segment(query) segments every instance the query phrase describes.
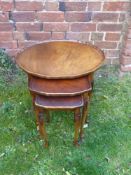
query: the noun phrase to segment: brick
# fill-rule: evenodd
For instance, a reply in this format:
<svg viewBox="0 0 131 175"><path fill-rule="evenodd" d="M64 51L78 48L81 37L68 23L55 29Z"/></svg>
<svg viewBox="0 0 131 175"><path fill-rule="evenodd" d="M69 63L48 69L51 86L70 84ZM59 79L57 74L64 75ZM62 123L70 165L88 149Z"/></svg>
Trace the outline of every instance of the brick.
<svg viewBox="0 0 131 175"><path fill-rule="evenodd" d="M23 23L16 23L16 30L21 31L41 31L43 28L43 24L41 23L32 23L34 22L30 23L25 23L21 22Z"/></svg>
<svg viewBox="0 0 131 175"><path fill-rule="evenodd" d="M127 38L131 39L131 29L128 29Z"/></svg>
<svg viewBox="0 0 131 175"><path fill-rule="evenodd" d="M0 23L0 31L13 31L13 24L11 23Z"/></svg>
<svg viewBox="0 0 131 175"><path fill-rule="evenodd" d="M76 12L66 12L65 15L65 20L68 22L86 22L91 21L91 19L92 13L88 12L78 12L80 13Z"/></svg>
<svg viewBox="0 0 131 175"><path fill-rule="evenodd" d="M118 49L122 49L123 45L123 43L121 42L117 42L118 44Z"/></svg>
<svg viewBox="0 0 131 175"><path fill-rule="evenodd" d="M122 29L122 24L98 24L98 31L121 31Z"/></svg>
<svg viewBox="0 0 131 175"><path fill-rule="evenodd" d="M130 3L128 2L105 2L103 8L104 11L126 11L130 9Z"/></svg>
<svg viewBox="0 0 131 175"><path fill-rule="evenodd" d="M104 65L112 65L113 63L113 59L115 58L111 59L113 58L106 58L104 61Z"/></svg>
<svg viewBox="0 0 131 175"><path fill-rule="evenodd" d="M51 39L51 33L47 32L49 33L41 32L28 32L27 35L27 40L33 40L40 41L47 40Z"/></svg>
<svg viewBox="0 0 131 175"><path fill-rule="evenodd" d="M22 40L22 41L26 39L25 37L25 33L23 32L19 32L15 31L14 30L13 35L14 40Z"/></svg>
<svg viewBox="0 0 131 175"><path fill-rule="evenodd" d="M17 55L20 51L20 49L7 49L6 51L9 56L12 57L16 57Z"/></svg>
<svg viewBox="0 0 131 175"><path fill-rule="evenodd" d="M0 32L0 41L12 41L13 39L13 37L12 32Z"/></svg>
<svg viewBox="0 0 131 175"><path fill-rule="evenodd" d="M5 48L10 49L16 49L17 47L17 42L15 41L1 41L0 44L0 48L7 49Z"/></svg>
<svg viewBox="0 0 131 175"><path fill-rule="evenodd" d="M13 0L9 0L7 1L1 0L0 3L0 10L4 11L4 12L8 11L12 11L14 7Z"/></svg>
<svg viewBox="0 0 131 175"><path fill-rule="evenodd" d="M58 11L59 9L59 7L58 2L45 2L45 10L50 11Z"/></svg>
<svg viewBox="0 0 131 175"><path fill-rule="evenodd" d="M16 10L21 11L33 11L38 10L36 11L43 10L43 3L38 1L17 1L19 2L15 2L15 4Z"/></svg>
<svg viewBox="0 0 131 175"><path fill-rule="evenodd" d="M44 23L43 27L44 31L53 32L64 32L68 31L69 25L68 27L68 23Z"/></svg>
<svg viewBox="0 0 131 175"><path fill-rule="evenodd" d="M131 56L131 49L124 48L122 52L124 54L127 56Z"/></svg>
<svg viewBox="0 0 131 175"><path fill-rule="evenodd" d="M112 41L119 41L121 36L121 34L119 33L106 33L105 40Z"/></svg>
<svg viewBox="0 0 131 175"><path fill-rule="evenodd" d="M91 44L90 38L90 33L86 33L82 32L80 37L80 41L84 43L85 43L90 41Z"/></svg>
<svg viewBox="0 0 131 175"><path fill-rule="evenodd" d="M86 33L82 32L83 33L77 32L79 33L75 32L76 33L72 32L70 32L66 34L66 39L71 40L75 40L84 42L88 42L89 40L90 33Z"/></svg>
<svg viewBox="0 0 131 175"><path fill-rule="evenodd" d="M18 46L20 49L23 48L30 47L41 42L36 41L18 41Z"/></svg>
<svg viewBox="0 0 131 175"><path fill-rule="evenodd" d="M62 11L85 11L86 10L87 2L59 2L59 10Z"/></svg>
<svg viewBox="0 0 131 175"><path fill-rule="evenodd" d="M129 40L126 40L125 45L126 48L131 50L131 39L127 39Z"/></svg>
<svg viewBox="0 0 131 175"><path fill-rule="evenodd" d="M111 64L115 65L119 65L119 58L115 58L111 59Z"/></svg>
<svg viewBox="0 0 131 175"><path fill-rule="evenodd" d="M117 42L113 42L101 41L102 42L98 41L94 43L96 44L95 45L102 49L115 49L117 46Z"/></svg>
<svg viewBox="0 0 131 175"><path fill-rule="evenodd" d="M91 33L91 40L98 41L103 40L103 35L105 34L101 33Z"/></svg>
<svg viewBox="0 0 131 175"><path fill-rule="evenodd" d="M111 63L111 59L110 58L106 58L103 63L103 65L110 65Z"/></svg>
<svg viewBox="0 0 131 175"><path fill-rule="evenodd" d="M125 13L121 13L119 19L120 23L121 22L125 21L126 17L126 14Z"/></svg>
<svg viewBox="0 0 131 175"><path fill-rule="evenodd" d="M104 50L105 56L108 57L119 57L120 51L121 50L115 50L117 49L113 50Z"/></svg>
<svg viewBox="0 0 131 175"><path fill-rule="evenodd" d="M104 65L110 65L111 63L111 59L106 58L104 61Z"/></svg>
<svg viewBox="0 0 131 175"><path fill-rule="evenodd" d="M126 65L131 64L131 56L125 56L123 53L120 58L120 63L124 65Z"/></svg>
<svg viewBox="0 0 131 175"><path fill-rule="evenodd" d="M63 32L53 32L52 35L52 39L55 40L64 40L65 38L65 33Z"/></svg>
<svg viewBox="0 0 131 175"><path fill-rule="evenodd" d="M76 32L85 32L92 31L96 31L96 24L94 23L74 23L72 24L71 25L71 31Z"/></svg>
<svg viewBox="0 0 131 175"><path fill-rule="evenodd" d="M11 19L16 22L30 22L35 20L35 12L12 12L11 15Z"/></svg>
<svg viewBox="0 0 131 175"><path fill-rule="evenodd" d="M121 71L126 72L128 71L131 72L131 66L127 66L121 65L120 67Z"/></svg>
<svg viewBox="0 0 131 175"><path fill-rule="evenodd" d="M66 39L71 40L80 40L81 36L81 33L79 32L73 33L75 32L70 32L66 34Z"/></svg>
<svg viewBox="0 0 131 175"><path fill-rule="evenodd" d="M4 13L0 12L0 22L8 22L9 18L8 17L8 13L6 11L5 13L3 12Z"/></svg>
<svg viewBox="0 0 131 175"><path fill-rule="evenodd" d="M127 19L125 20L127 20L128 28L130 28L131 30L131 16L128 15Z"/></svg>
<svg viewBox="0 0 131 175"><path fill-rule="evenodd" d="M64 20L64 13L62 12L39 12L37 13L38 19L39 20L45 22L63 22Z"/></svg>
<svg viewBox="0 0 131 175"><path fill-rule="evenodd" d="M101 9L101 2L88 2L88 11L100 11Z"/></svg>
<svg viewBox="0 0 131 175"><path fill-rule="evenodd" d="M118 18L118 14L114 13L94 13L93 17L93 21L97 21L100 22L98 21L105 22L109 22L107 21L112 22L118 21L117 20Z"/></svg>

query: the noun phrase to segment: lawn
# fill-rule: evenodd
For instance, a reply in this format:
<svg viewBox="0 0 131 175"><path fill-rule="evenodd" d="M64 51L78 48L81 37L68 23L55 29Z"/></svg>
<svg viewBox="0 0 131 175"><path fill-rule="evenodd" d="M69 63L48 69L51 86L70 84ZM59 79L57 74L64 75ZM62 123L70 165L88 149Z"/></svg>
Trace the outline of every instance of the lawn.
<svg viewBox="0 0 131 175"><path fill-rule="evenodd" d="M16 68L9 68L10 64L6 64L2 56L3 60L1 64L0 73L0 175L131 175L131 137L130 130L131 108L131 74L127 75L120 79L118 76L118 68L111 66L104 66L99 70L95 76L94 94L89 108L89 116L90 122L89 127L84 130L85 134L85 137L80 147L74 147L72 143L74 134L73 113L67 112L53 112L51 118L51 123L46 124L50 144L48 149L42 148L42 140L40 140L35 124L35 117L32 106L31 98L27 88L27 82L26 75L19 70L13 71L8 70Z"/></svg>

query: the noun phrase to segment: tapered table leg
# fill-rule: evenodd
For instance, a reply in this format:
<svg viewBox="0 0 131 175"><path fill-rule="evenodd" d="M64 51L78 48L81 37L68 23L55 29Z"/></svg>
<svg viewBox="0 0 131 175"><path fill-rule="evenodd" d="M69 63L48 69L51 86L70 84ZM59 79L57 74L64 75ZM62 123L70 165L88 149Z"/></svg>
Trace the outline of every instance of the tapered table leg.
<svg viewBox="0 0 131 175"><path fill-rule="evenodd" d="M92 90L91 91L90 90L88 94L89 96L90 101L92 96L94 85L94 78L93 80L94 73L91 73L87 76L90 76L88 78L91 85Z"/></svg>
<svg viewBox="0 0 131 175"><path fill-rule="evenodd" d="M74 145L77 145L75 146L79 145L78 141L79 137L79 133L81 122L80 108L76 108L78 109L75 109L74 114L74 118L75 128L74 141Z"/></svg>
<svg viewBox="0 0 131 175"><path fill-rule="evenodd" d="M32 99L33 108L35 108L35 93L34 93L30 91L30 92Z"/></svg>
<svg viewBox="0 0 131 175"><path fill-rule="evenodd" d="M35 93L34 93L30 91L30 93L32 97L32 102L34 110L35 110ZM50 120L50 114L48 110L43 111L45 112L47 121L49 124ZM37 116L39 115L36 115L36 124L38 130L38 117Z"/></svg>
<svg viewBox="0 0 131 175"><path fill-rule="evenodd" d="M47 147L48 147L48 140L46 131L45 126L43 115L43 111L42 113L41 110L38 108L36 108L35 112L36 110L37 119L38 117L39 131L40 135L44 141L45 142L44 146Z"/></svg>
<svg viewBox="0 0 131 175"><path fill-rule="evenodd" d="M94 78L93 80L94 73L90 73L88 76L89 81L91 85L91 89L92 87L91 91L88 92L88 96L87 99L88 97L88 102L91 101L92 96L93 92L94 84ZM85 123L89 123L88 119L88 115L86 113Z"/></svg>
<svg viewBox="0 0 131 175"><path fill-rule="evenodd" d="M82 140L84 132L83 131L84 123L85 125L85 120L87 120L88 108L88 104L87 100L86 100L82 110L82 116L81 120L80 133L80 139Z"/></svg>
<svg viewBox="0 0 131 175"><path fill-rule="evenodd" d="M33 91L29 90L30 94L32 98L33 109L34 108L35 110L35 95L36 95ZM31 77L28 73L28 86L29 88L29 83L31 79Z"/></svg>

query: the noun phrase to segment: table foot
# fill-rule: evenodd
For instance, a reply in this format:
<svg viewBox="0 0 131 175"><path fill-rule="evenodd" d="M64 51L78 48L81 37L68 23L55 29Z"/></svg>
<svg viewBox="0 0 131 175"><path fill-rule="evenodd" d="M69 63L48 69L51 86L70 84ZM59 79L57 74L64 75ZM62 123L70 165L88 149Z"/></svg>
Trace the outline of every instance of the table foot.
<svg viewBox="0 0 131 175"><path fill-rule="evenodd" d="M79 147L80 145L79 141L75 141L73 142L74 146Z"/></svg>
<svg viewBox="0 0 131 175"><path fill-rule="evenodd" d="M43 148L48 148L49 147L49 143L47 142L45 142L43 146L45 147Z"/></svg>

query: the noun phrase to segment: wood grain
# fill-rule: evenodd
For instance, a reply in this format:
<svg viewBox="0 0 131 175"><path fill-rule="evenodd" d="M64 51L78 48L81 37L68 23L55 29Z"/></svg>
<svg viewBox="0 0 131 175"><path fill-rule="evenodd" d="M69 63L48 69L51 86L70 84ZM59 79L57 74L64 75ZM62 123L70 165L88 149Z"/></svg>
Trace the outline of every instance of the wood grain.
<svg viewBox="0 0 131 175"><path fill-rule="evenodd" d="M34 76L30 76L29 78L29 82L28 86L30 91L36 93L48 96L72 96L84 93L84 92L91 91L91 84L89 80L88 81L88 76L74 79L64 79L66 80L60 79L46 79Z"/></svg>
<svg viewBox="0 0 131 175"><path fill-rule="evenodd" d="M96 70L101 65L104 60L104 55L102 51L96 47L90 44L85 44L76 42L62 41L54 41L50 42L47 42L39 44L36 45L26 49L21 53L18 55L16 60L18 64L22 69L28 73L41 77L50 78L50 79L54 79L63 78L61 79L80 77Z"/></svg>
<svg viewBox="0 0 131 175"><path fill-rule="evenodd" d="M37 95L35 100L35 104L37 107L41 107L47 109L73 109L78 108L83 106L84 104L82 96L65 97L51 97L39 95Z"/></svg>

